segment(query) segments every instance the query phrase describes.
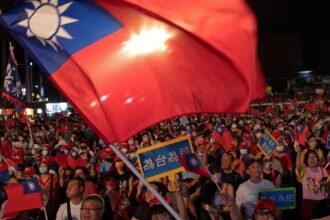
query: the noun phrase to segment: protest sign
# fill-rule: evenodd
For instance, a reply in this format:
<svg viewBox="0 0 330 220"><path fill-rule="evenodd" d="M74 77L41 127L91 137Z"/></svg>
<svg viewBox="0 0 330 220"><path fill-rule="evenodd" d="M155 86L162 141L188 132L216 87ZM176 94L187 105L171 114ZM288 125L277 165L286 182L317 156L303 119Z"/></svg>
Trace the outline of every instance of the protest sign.
<svg viewBox="0 0 330 220"><path fill-rule="evenodd" d="M182 137L145 148L139 149L137 152L137 156L140 169L144 177L149 181L150 181L174 174L180 172L184 170L179 161L180 156L189 153L193 153L192 146L190 140L188 136Z"/></svg>
<svg viewBox="0 0 330 220"><path fill-rule="evenodd" d="M294 209L296 206L296 189L293 187L289 187L287 188L281 188L265 189L259 190L259 194L258 198L261 199L266 198L266 197L271 199L275 201L277 205L278 209L283 210L290 209Z"/></svg>
<svg viewBox="0 0 330 220"><path fill-rule="evenodd" d="M326 148L330 150L330 134L328 134L327 137L327 143L326 141L327 145L326 143Z"/></svg>
<svg viewBox="0 0 330 220"><path fill-rule="evenodd" d="M183 126L187 126L189 123L189 119L188 121L187 117L183 116L181 117L180 118L180 122Z"/></svg>
<svg viewBox="0 0 330 220"><path fill-rule="evenodd" d="M266 131L262 137L260 139L257 144L259 148L262 152L267 158L270 158L273 152L275 151L276 147L278 144L277 142L271 134L267 131Z"/></svg>

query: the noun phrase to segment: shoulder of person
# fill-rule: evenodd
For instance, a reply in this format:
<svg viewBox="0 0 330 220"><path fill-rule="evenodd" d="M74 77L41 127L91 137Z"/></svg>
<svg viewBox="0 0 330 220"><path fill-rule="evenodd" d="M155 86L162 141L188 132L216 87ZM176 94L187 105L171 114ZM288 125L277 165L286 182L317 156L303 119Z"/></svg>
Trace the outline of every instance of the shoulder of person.
<svg viewBox="0 0 330 220"><path fill-rule="evenodd" d="M263 182L263 184L271 187L274 187L274 185L271 181L267 180L264 179Z"/></svg>

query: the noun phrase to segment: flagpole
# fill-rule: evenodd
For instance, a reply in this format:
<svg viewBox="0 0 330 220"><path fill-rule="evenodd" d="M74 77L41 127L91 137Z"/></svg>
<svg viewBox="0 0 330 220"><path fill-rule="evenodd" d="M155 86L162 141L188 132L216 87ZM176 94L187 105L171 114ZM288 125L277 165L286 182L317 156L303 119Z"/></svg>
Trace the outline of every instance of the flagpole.
<svg viewBox="0 0 330 220"><path fill-rule="evenodd" d="M45 220L48 220L48 217L45 205L43 208L45 216Z"/></svg>
<svg viewBox="0 0 330 220"><path fill-rule="evenodd" d="M32 146L29 147L33 147L34 146L34 142L32 133L30 123L28 118L25 114L25 116L27 120L26 120L28 128L30 135L30 140L31 138L29 145L31 142Z"/></svg>
<svg viewBox="0 0 330 220"><path fill-rule="evenodd" d="M125 164L143 183L153 194L161 203L170 213L175 219L179 220L181 219L179 215L177 213L164 199L151 185L147 182L141 174L133 165L122 153L122 152L113 145L110 144L109 146L115 153Z"/></svg>

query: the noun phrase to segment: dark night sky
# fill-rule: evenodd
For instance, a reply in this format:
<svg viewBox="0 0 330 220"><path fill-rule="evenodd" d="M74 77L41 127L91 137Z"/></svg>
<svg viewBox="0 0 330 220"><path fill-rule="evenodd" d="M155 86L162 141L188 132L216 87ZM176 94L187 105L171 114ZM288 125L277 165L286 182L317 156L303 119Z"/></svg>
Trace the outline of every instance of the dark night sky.
<svg viewBox="0 0 330 220"><path fill-rule="evenodd" d="M305 69L310 69L314 70L316 74L325 75L330 75L330 14L328 11L326 0L303 0L299 1L295 0L247 0L251 6L257 17L259 26L259 55L265 75L270 78L293 76L293 73ZM0 0L0 6L5 2Z"/></svg>
<svg viewBox="0 0 330 220"><path fill-rule="evenodd" d="M296 71L303 68L313 69L318 74L330 75L330 15L326 1L318 0L304 0L300 1L292 0L248 0L251 6L254 10L258 19L259 26L260 42L259 46L261 59L263 63L264 70L266 75L284 75L292 71ZM279 72L282 68L283 73ZM280 63L283 67L279 67Z"/></svg>

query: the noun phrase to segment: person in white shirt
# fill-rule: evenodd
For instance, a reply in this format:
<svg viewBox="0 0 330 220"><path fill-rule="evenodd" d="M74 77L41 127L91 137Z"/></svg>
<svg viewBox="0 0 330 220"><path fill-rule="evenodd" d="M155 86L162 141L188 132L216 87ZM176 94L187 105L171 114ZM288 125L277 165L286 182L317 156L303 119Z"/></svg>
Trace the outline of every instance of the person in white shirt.
<svg viewBox="0 0 330 220"><path fill-rule="evenodd" d="M261 161L255 159L251 159L247 164L247 173L250 177L248 180L241 184L240 185L236 193L236 203L239 208L241 211L243 216L248 216L252 215L254 210L254 206L258 200L258 191L261 189L265 189L274 188L274 187L273 183L269 181L262 178L262 166Z"/></svg>
<svg viewBox="0 0 330 220"><path fill-rule="evenodd" d="M82 203L83 199L84 190L85 182L82 178L76 177L70 180L67 187L66 194L69 199L69 201L61 205L58 210L56 217L56 220L80 220L81 208Z"/></svg>

